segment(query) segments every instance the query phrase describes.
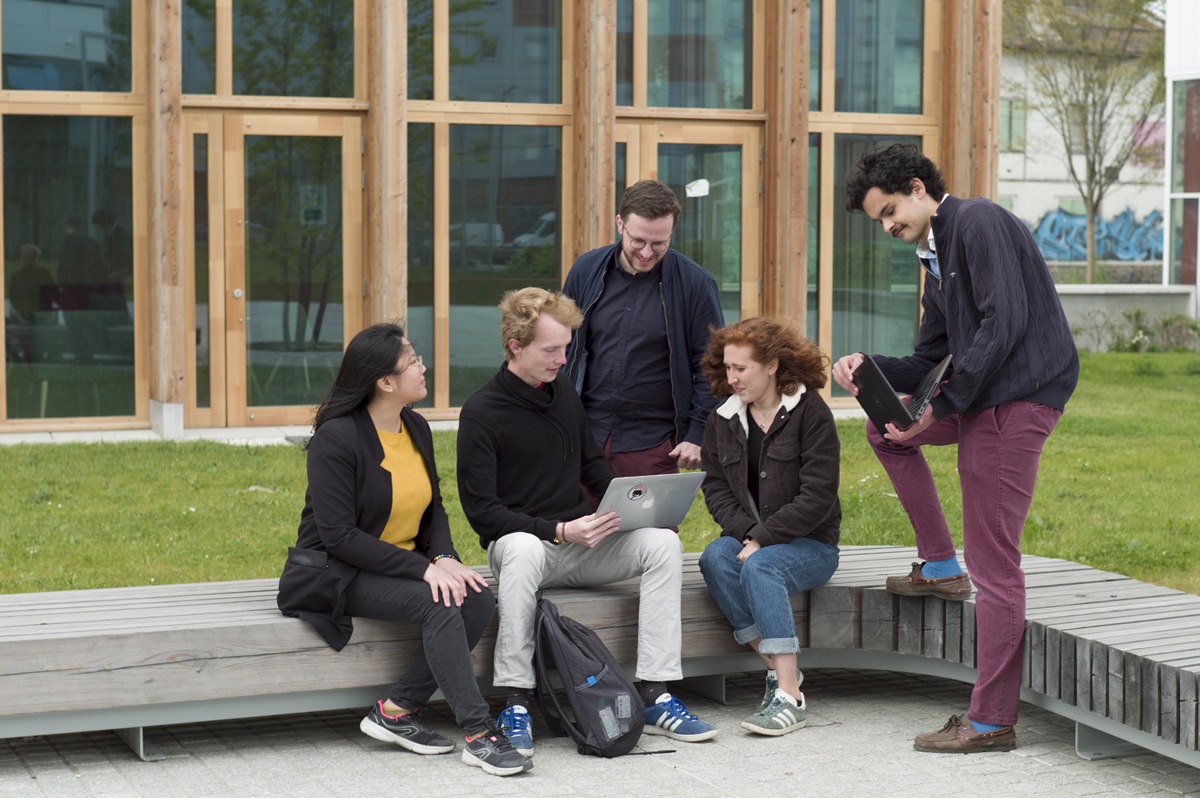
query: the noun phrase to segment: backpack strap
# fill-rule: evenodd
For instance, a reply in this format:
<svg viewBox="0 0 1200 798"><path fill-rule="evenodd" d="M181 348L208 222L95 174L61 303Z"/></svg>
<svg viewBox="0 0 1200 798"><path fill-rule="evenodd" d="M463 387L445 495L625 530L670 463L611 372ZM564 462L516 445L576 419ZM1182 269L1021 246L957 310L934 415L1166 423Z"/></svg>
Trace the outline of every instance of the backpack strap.
<svg viewBox="0 0 1200 798"><path fill-rule="evenodd" d="M559 737L567 736L578 745L582 742L583 736L574 726L551 683L547 661L547 654L553 655L553 647L552 634L546 630L551 622L543 605L553 606L549 601L539 598L535 615L535 653L534 660L536 675L535 697L541 712L553 734Z"/></svg>

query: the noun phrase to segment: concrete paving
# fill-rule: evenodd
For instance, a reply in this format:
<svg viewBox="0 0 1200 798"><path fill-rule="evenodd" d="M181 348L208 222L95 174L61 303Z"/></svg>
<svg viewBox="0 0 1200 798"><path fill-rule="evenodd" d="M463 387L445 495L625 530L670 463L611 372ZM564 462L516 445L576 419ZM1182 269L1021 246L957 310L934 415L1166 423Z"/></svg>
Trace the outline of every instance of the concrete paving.
<svg viewBox="0 0 1200 798"><path fill-rule="evenodd" d="M694 745L646 735L632 754L612 761L580 756L566 739L540 736L545 727L535 710L535 769L515 777L497 778L461 763L461 740L444 703L429 708L430 726L460 743L454 754L422 757L366 737L357 729L362 712L335 712L148 729L147 740L167 756L160 762L141 762L110 732L0 741L0 797L21 798L93 796L106 798L286 796L332 798L396 794L414 796L578 796L585 798L652 795L715 798L790 795L814 798L851 796L1058 796L1129 797L1200 796L1200 771L1151 753L1099 761L1084 761L1073 752L1073 724L1044 710L1023 704L1015 752L965 755L923 755L910 747L913 734L933 730L967 706L969 686L936 678L861 671L823 670L807 672L804 686L809 706L808 727L778 739L744 733L739 724L761 697L761 674L731 676L728 706L680 692L691 710L720 728L718 738Z"/></svg>

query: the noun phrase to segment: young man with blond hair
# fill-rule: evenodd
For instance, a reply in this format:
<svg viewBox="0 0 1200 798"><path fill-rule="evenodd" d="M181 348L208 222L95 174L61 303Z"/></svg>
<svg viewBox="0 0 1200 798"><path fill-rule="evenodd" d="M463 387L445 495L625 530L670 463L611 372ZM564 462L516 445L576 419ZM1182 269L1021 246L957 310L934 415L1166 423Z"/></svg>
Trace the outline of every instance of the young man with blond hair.
<svg viewBox="0 0 1200 798"><path fill-rule="evenodd" d="M580 323L581 313L568 297L534 287L508 293L499 305L505 360L498 373L464 403L458 423L458 484L462 508L488 554L489 564L498 581L499 628L494 659L494 684L509 693L499 724L514 746L527 757L533 753L528 694L536 685L533 661L536 593L545 587L591 587L641 576L636 676L641 679L645 732L688 742L713 738L718 730L692 715L668 690L664 682L681 679L681 610L682 546L670 529L644 528L618 533L620 519L613 512L595 514L581 486L601 497L614 475L592 438L579 397L568 380L558 379L572 331Z"/></svg>

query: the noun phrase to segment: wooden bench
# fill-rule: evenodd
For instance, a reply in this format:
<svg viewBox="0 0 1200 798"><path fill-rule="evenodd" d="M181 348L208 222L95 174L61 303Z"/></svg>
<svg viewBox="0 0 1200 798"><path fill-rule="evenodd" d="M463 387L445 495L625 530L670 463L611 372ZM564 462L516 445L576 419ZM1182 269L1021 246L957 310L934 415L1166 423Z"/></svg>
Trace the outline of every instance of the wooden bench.
<svg viewBox="0 0 1200 798"><path fill-rule="evenodd" d="M156 758L145 739L145 727L284 713L363 707L385 693L410 658L419 637L416 629L359 619L353 639L342 653L333 653L305 623L279 615L275 605L275 579L0 596L0 738L113 729L144 759ZM1147 749L1199 768L1197 702L1200 667L1200 598L1062 560L1026 557L1029 602L1023 699L1077 722L1077 752L1091 759ZM884 575L907 572L916 552L906 547L843 547L841 568L827 586L793 598L804 666L888 670L974 681L974 603L891 596L882 589ZM688 688L723 701L725 674L760 669L758 658L733 642L730 628L705 590L694 553L686 556L683 602L684 669ZM548 591L564 613L593 627L624 664L635 661L637 584L624 583L600 589ZM475 668L482 685L489 685L494 638L489 634L474 651Z"/></svg>

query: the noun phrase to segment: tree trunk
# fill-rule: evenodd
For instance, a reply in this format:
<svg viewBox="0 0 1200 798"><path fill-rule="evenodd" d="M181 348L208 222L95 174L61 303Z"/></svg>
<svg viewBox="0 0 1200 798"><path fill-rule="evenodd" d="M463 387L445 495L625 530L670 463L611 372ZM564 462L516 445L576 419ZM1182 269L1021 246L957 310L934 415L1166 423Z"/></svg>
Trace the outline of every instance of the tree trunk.
<svg viewBox="0 0 1200 798"><path fill-rule="evenodd" d="M1096 233L1098 208L1090 205L1087 210L1086 253L1086 284L1095 284L1097 280L1096 257Z"/></svg>

